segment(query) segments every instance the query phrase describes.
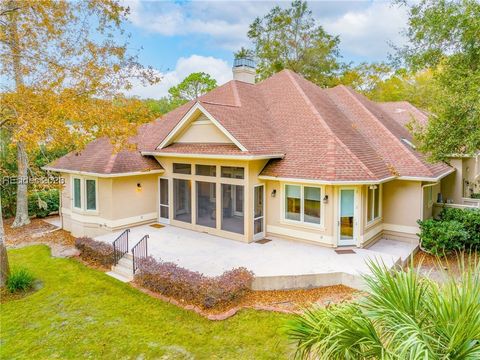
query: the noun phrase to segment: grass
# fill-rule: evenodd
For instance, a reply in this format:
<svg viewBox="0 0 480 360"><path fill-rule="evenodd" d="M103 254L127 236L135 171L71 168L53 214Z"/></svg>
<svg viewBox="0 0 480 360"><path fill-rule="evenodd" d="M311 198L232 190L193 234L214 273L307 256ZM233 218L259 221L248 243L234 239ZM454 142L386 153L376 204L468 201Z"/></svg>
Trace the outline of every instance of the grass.
<svg viewBox="0 0 480 360"><path fill-rule="evenodd" d="M9 251L10 265L27 268L38 279L44 283L41 289L23 298L2 303L0 314L0 359L53 359L57 358L128 359L268 359L290 358L294 350L289 344L282 328L289 316L277 313L246 310L225 321L213 322L203 318L196 314L157 300L96 270L91 269L72 259L51 258L49 247L40 245Z"/></svg>

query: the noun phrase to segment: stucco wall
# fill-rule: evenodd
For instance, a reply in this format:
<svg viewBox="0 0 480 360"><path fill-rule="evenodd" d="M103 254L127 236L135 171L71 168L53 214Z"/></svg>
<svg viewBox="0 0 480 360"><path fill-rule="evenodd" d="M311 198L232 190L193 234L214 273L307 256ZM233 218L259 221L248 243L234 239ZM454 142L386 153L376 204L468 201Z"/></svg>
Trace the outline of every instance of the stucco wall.
<svg viewBox="0 0 480 360"><path fill-rule="evenodd" d="M383 184L383 214L384 230L394 232L403 232L409 234L414 234L418 232L418 227L417 220L421 218L422 206L422 193L421 182L413 181L394 180Z"/></svg>
<svg viewBox="0 0 480 360"><path fill-rule="evenodd" d="M463 188L463 164L462 159L451 159L449 164L457 170L447 176L441 180L441 191L445 202L446 201L452 201L455 203L462 204Z"/></svg>
<svg viewBox="0 0 480 360"><path fill-rule="evenodd" d="M61 211L64 230L71 231L74 236L96 236L114 230L156 219L156 194L157 190L156 181L158 175L151 175L109 178L102 178L61 173L61 176L65 178L65 185L62 191L62 207ZM93 211L87 211L83 209L77 209L72 206L72 184L73 178L88 179L95 179L97 183L97 209ZM142 191L137 191L137 185L140 181L142 185Z"/></svg>

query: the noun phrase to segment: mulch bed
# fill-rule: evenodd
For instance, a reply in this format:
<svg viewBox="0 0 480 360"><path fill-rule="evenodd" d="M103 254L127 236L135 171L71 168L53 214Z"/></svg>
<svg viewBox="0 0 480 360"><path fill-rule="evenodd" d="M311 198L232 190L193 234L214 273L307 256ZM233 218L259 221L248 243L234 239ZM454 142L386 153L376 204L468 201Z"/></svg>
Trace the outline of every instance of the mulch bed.
<svg viewBox="0 0 480 360"><path fill-rule="evenodd" d="M204 309L177 299L169 298L140 287L131 282L134 287L151 296L195 312L212 320L222 320L232 316L241 309L247 308L288 313L299 313L301 309L313 303L319 304L324 306L345 301L350 301L363 295L361 292L342 285L331 286L309 289L266 291L251 291L237 303L211 309ZM13 219L4 220L7 247L19 247L42 243L48 245L53 249L57 246L64 247L74 247L75 239L70 233L63 230L52 231L56 227L40 219L32 219L29 225L19 228L11 228ZM83 261L79 256L74 257L88 267L103 271L108 270ZM21 297L29 294L17 295Z"/></svg>
<svg viewBox="0 0 480 360"><path fill-rule="evenodd" d="M351 301L358 298L363 295L361 292L342 285L329 286L320 288L291 290L259 291L251 291L236 303L210 309L202 308L184 301L160 294L141 287L132 281L131 285L137 289L153 297L180 307L194 312L211 320L224 320L234 315L239 311L243 309L251 309L293 314L301 313L302 309L312 304L316 304L325 306L346 301Z"/></svg>
<svg viewBox="0 0 480 360"><path fill-rule="evenodd" d="M74 246L75 242L75 238L68 232L61 229L54 231L57 228L53 225L48 223L41 219L31 219L30 224L17 228L11 228L14 218L4 219L4 224L6 239L6 245L16 247L20 245L24 245L29 243L36 244L40 243L64 245L69 246Z"/></svg>

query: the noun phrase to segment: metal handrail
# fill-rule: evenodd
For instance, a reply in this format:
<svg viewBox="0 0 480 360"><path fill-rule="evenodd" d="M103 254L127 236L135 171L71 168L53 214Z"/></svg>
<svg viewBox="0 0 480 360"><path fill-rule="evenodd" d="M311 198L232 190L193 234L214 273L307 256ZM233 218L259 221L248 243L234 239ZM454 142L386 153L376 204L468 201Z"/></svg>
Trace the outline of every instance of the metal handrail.
<svg viewBox="0 0 480 360"><path fill-rule="evenodd" d="M129 249L128 242L128 234L130 231L130 229L127 229L119 235L113 242L114 264L115 265L117 265L121 258L127 253Z"/></svg>
<svg viewBox="0 0 480 360"><path fill-rule="evenodd" d="M148 255L147 239L149 238L149 235L145 235L132 249L133 265L133 274L136 274L135 273L138 268L138 260L143 259L141 258L146 258Z"/></svg>

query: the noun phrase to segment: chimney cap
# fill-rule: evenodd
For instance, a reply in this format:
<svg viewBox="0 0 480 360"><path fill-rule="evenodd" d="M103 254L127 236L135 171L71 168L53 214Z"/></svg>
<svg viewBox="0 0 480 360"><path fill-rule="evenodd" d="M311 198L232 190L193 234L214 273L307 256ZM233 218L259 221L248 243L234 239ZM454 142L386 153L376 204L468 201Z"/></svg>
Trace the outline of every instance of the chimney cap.
<svg viewBox="0 0 480 360"><path fill-rule="evenodd" d="M233 67L248 67L254 69L256 68L256 65L254 60L249 58L235 58L234 61Z"/></svg>

